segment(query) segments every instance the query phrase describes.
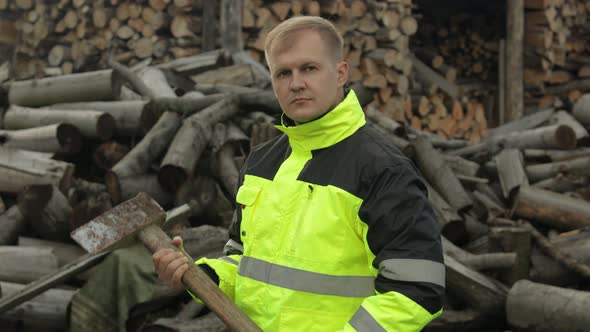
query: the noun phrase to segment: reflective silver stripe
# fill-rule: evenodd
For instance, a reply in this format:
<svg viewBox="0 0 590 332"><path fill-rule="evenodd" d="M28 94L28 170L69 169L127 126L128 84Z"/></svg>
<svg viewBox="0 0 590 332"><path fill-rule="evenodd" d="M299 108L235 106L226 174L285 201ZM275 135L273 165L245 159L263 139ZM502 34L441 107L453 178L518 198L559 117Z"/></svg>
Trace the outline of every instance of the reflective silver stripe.
<svg viewBox="0 0 590 332"><path fill-rule="evenodd" d="M226 256L224 256L217 258L220 260L222 260L237 266L239 265L239 262L231 258Z"/></svg>
<svg viewBox="0 0 590 332"><path fill-rule="evenodd" d="M225 244L223 251L225 255L226 254L232 250L240 251L238 252L243 253L243 245L231 239Z"/></svg>
<svg viewBox="0 0 590 332"><path fill-rule="evenodd" d="M356 331L361 332L382 332L380 331L386 332L386 330L375 320L365 308L361 306L355 313L349 322L349 323Z"/></svg>
<svg viewBox="0 0 590 332"><path fill-rule="evenodd" d="M238 274L264 283L293 290L301 291L324 295L331 295L347 297L366 297L375 295L374 282L375 277L367 276L337 276L318 273L287 267L271 263L251 257L243 256L240 262Z"/></svg>
<svg viewBox="0 0 590 332"><path fill-rule="evenodd" d="M394 280L416 282L426 282L435 284L440 286L445 287L445 268L444 264L428 260L418 259L390 259L382 261L379 265L379 274L388 279Z"/></svg>

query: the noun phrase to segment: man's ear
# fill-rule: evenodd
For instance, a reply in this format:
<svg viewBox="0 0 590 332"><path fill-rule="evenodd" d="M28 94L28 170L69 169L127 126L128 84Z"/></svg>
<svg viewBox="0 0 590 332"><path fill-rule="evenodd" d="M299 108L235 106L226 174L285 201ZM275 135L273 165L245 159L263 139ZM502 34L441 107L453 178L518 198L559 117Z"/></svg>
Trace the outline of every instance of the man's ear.
<svg viewBox="0 0 590 332"><path fill-rule="evenodd" d="M341 61L336 64L337 75L338 75L337 81L338 87L343 87L346 83L348 80L349 66L347 62L345 61Z"/></svg>

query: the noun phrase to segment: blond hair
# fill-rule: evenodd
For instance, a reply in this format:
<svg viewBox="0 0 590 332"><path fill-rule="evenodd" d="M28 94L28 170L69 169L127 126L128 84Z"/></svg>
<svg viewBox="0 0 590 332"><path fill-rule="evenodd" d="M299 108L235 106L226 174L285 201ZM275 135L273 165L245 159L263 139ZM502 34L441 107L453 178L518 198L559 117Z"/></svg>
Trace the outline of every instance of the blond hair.
<svg viewBox="0 0 590 332"><path fill-rule="evenodd" d="M333 52L334 60L340 62L343 58L343 38L331 22L321 17L315 16L301 16L299 17L294 17L284 21L268 33L265 42L264 50L266 62L270 65L269 61L271 53L271 48L275 42L283 43L291 37L295 33L304 30L310 30L317 31L322 39L326 42L329 49Z"/></svg>

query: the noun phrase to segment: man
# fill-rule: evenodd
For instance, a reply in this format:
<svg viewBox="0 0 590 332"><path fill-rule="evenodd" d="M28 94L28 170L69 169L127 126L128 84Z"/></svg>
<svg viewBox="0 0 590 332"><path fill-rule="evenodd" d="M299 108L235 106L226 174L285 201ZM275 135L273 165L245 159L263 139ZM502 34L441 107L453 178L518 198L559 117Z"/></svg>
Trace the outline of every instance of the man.
<svg viewBox="0 0 590 332"><path fill-rule="evenodd" d="M285 21L268 34L265 47L265 56L271 72L273 90L284 112L279 129L285 134L253 149L240 175L236 214L226 249L227 256L217 259L203 259L196 262L213 278L230 298L265 331L418 331L442 312L444 288L444 268L439 229L426 195L426 189L413 164L382 136L366 124L362 109L353 91L344 91L349 65L343 61L343 40L330 22L318 17L299 17ZM161 279L178 287L187 263L183 255L163 249L152 256Z"/></svg>

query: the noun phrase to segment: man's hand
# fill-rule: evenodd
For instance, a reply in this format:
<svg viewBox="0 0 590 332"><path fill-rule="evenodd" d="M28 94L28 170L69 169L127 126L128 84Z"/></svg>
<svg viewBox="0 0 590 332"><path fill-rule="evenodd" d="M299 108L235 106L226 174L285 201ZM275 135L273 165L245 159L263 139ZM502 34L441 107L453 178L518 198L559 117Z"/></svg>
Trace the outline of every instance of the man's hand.
<svg viewBox="0 0 590 332"><path fill-rule="evenodd" d="M188 268L189 259L181 252L168 249L160 249L153 254L152 257L156 271L158 274L160 280L167 285L175 289L183 289L182 277ZM182 249L182 240L180 236L175 236L172 241L174 245Z"/></svg>

